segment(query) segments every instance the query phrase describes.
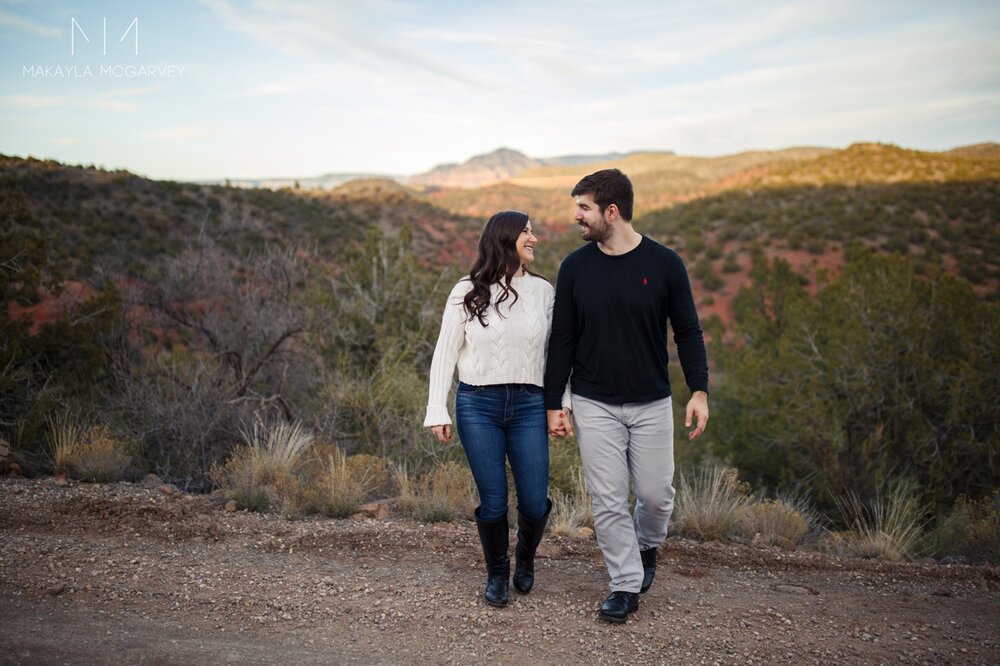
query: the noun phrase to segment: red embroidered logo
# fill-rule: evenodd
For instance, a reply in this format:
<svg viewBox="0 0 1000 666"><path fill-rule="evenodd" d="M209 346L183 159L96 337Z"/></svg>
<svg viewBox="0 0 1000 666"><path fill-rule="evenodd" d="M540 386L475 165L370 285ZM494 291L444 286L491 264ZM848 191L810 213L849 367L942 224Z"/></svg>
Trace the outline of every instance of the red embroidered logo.
<svg viewBox="0 0 1000 666"><path fill-rule="evenodd" d="M644 286L648 284L647 278L643 276L642 283Z"/></svg>

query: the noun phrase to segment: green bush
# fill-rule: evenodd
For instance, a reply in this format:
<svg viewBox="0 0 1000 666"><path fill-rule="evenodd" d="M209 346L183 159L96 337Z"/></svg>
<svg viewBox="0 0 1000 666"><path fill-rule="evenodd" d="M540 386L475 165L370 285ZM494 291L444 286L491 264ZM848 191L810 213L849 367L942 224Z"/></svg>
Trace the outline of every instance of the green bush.
<svg viewBox="0 0 1000 666"><path fill-rule="evenodd" d="M713 450L720 458L729 459L760 486L788 487L802 479L811 479L813 499L830 507L829 498L853 494L864 499L873 497L884 480L903 470L915 481L922 500L941 512L959 492L978 497L992 490L1000 473L1000 401L987 398L1000 392L1000 307L980 300L965 281L935 272L926 280L916 277L913 263L904 258L880 256L855 248L843 274L827 283L813 299L785 261L756 262L751 286L741 291L736 300L735 345L716 345L713 357L719 360L723 385L717 390Z"/></svg>
<svg viewBox="0 0 1000 666"><path fill-rule="evenodd" d="M996 564L1000 563L1000 491L995 491L992 496L978 501L973 501L966 497L960 497L951 512L944 517L932 532L929 539L933 554L938 557L957 555L967 557L974 561Z"/></svg>

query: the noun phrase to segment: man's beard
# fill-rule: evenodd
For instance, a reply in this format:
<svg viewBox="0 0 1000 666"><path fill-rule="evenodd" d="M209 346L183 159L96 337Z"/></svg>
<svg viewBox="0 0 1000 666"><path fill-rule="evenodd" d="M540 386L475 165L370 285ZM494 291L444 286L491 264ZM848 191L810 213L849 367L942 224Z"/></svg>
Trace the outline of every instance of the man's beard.
<svg viewBox="0 0 1000 666"><path fill-rule="evenodd" d="M610 226L602 220L599 227L590 225L585 226L581 225L585 232L583 236L584 240L589 241L595 241L601 243L605 242L610 236Z"/></svg>

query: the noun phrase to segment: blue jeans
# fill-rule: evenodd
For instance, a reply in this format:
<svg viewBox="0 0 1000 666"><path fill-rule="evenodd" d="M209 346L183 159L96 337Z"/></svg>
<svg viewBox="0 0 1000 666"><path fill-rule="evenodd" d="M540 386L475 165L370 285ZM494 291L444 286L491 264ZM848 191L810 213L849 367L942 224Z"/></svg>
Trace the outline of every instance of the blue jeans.
<svg viewBox="0 0 1000 666"><path fill-rule="evenodd" d="M504 458L509 459L517 496L518 510L530 519L540 519L548 509L547 494L549 458L546 411L541 387L524 384L473 386L460 382L456 395L456 428L475 480L480 498L480 520L491 521L504 517L508 510L508 489Z"/></svg>

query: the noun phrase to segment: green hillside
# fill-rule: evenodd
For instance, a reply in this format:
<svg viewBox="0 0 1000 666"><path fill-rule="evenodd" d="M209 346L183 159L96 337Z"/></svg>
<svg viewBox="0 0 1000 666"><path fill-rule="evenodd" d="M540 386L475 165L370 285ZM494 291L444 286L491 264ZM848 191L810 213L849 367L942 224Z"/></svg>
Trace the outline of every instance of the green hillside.
<svg viewBox="0 0 1000 666"><path fill-rule="evenodd" d="M862 143L806 161L773 165L766 172L751 179L748 184L753 187L766 186L838 184L843 185L857 185L869 183L931 183L994 180L1000 178L1000 155L988 149L973 147L966 151L959 150L942 153L911 150L888 144Z"/></svg>
<svg viewBox="0 0 1000 666"><path fill-rule="evenodd" d="M179 251L188 239L203 227L222 232L227 241L249 250L273 242L314 249L318 257L330 259L349 243L363 240L366 228L377 227L392 234L404 225L414 226L414 248L437 262L457 253L461 257L478 234L478 223L416 199L394 183L375 181L354 182L334 191L248 189L147 179L124 171L109 172L91 167L73 167L50 161L0 156L0 191L10 196L22 196L36 223L70 253L70 276L87 276L98 266L109 273L142 276L151 260Z"/></svg>
<svg viewBox="0 0 1000 666"><path fill-rule="evenodd" d="M923 273L937 266L967 278L981 294L996 299L1000 282L1000 225L1000 161L907 150L885 145L861 144L808 161L770 166L765 173L749 173L739 186L649 213L636 220L636 227L681 250L687 262L695 265L695 275L711 292L722 285L719 276L740 271L754 253L791 257L801 270L811 264L837 268L852 243L860 243L873 249L911 256Z"/></svg>

